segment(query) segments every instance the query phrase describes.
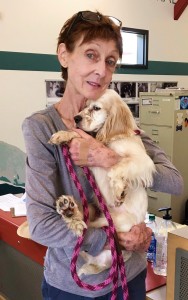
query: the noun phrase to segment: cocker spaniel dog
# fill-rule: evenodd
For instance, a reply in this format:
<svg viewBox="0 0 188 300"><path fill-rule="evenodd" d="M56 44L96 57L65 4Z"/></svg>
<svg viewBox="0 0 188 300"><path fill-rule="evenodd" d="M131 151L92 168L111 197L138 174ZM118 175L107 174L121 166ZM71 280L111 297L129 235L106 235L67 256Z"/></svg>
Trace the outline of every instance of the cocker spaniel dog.
<svg viewBox="0 0 188 300"><path fill-rule="evenodd" d="M152 186L153 178L155 171L155 167L153 162L146 152L140 136L140 131L128 106L114 90L109 89L97 100L88 100L84 109L74 118L77 127L89 133L94 133L96 139L115 151L120 157L120 161L109 169L98 167L90 167L99 188L105 200L114 223L117 232L128 232L132 226L143 222L147 211L148 203L146 188ZM76 202L71 196L61 196L57 201L57 212L61 214L71 229L79 236L86 226L83 221L83 213L80 211ZM96 257L91 257L88 253L80 252L86 263L81 268L77 274L87 274L98 273L110 267L112 262L110 250L104 250ZM50 142L52 144L57 144L66 143L80 135L73 131L60 131L52 135ZM91 211L91 219L89 226L98 228L109 225L103 214L96 218L92 208ZM126 252L125 260L129 258L131 254Z"/></svg>

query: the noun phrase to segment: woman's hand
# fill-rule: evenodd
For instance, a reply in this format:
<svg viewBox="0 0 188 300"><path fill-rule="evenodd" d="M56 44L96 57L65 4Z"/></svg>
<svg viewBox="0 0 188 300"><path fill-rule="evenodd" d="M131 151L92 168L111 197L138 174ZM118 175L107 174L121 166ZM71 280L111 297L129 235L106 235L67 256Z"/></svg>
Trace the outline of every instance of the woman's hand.
<svg viewBox="0 0 188 300"><path fill-rule="evenodd" d="M141 224L133 226L129 232L127 233L121 232L117 233L119 241L119 244L125 249L129 251L138 251L143 252L148 250L150 243L151 239L152 231L149 227L147 227L145 223L141 223Z"/></svg>
<svg viewBox="0 0 188 300"><path fill-rule="evenodd" d="M115 164L119 161L119 156L112 150L103 145L103 144L95 139L91 136L79 129L74 129L80 136L80 138L76 138L72 140L69 144L69 150L72 159L76 165L93 166L97 166L105 168L109 168Z"/></svg>

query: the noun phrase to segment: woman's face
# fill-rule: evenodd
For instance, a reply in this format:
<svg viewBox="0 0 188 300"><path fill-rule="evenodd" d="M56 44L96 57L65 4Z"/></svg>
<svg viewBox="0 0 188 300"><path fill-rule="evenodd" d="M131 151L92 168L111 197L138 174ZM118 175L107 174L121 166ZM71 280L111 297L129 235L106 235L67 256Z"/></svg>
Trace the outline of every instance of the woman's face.
<svg viewBox="0 0 188 300"><path fill-rule="evenodd" d="M67 82L66 89L71 89L72 92L79 94L88 99L96 99L100 97L108 86L112 78L112 75L115 70L116 64L119 57L119 54L114 41L112 40L107 41L96 39L87 43L82 44L82 38L76 44L73 53L66 53L67 64L68 70L68 78Z"/></svg>

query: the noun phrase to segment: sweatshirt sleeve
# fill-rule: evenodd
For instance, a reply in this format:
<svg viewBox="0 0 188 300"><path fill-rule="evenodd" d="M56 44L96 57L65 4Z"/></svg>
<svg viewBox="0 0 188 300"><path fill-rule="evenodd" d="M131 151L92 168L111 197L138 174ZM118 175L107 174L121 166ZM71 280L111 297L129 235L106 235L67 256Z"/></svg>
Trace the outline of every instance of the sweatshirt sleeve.
<svg viewBox="0 0 188 300"><path fill-rule="evenodd" d="M154 178L153 187L152 185L151 189L157 192L162 192L176 195L180 195L183 191L184 186L183 179L180 173L167 157L164 151L156 145L155 144L148 136L143 133L142 132L141 137L147 152L155 164L157 172L155 173Z"/></svg>
<svg viewBox="0 0 188 300"><path fill-rule="evenodd" d="M59 248L75 245L77 240L77 238L72 231L68 229L64 221L55 209L55 200L63 193L62 182L63 179L60 176L57 159L55 155L54 147L48 143L49 138L55 131L53 124L51 124L45 116L39 115L25 119L22 126L26 149L27 156L26 165L26 183L27 205L27 217L29 225L30 234L33 240L48 247ZM93 254L100 252L106 240L106 235L102 229L88 229L82 248Z"/></svg>

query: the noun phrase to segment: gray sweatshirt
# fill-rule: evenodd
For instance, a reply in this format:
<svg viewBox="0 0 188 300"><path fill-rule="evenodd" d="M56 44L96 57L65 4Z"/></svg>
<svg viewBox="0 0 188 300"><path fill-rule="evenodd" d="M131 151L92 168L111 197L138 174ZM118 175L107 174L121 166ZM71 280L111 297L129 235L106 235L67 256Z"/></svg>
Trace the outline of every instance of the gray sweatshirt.
<svg viewBox="0 0 188 300"><path fill-rule="evenodd" d="M112 286L110 285L99 291L87 291L79 287L74 281L70 272L70 264L74 248L76 244L77 238L67 227L60 215L56 212L54 204L55 200L63 194L73 195L79 201L81 201L77 190L67 170L62 152L60 146L55 146L47 144L52 134L60 130L67 130L55 108L52 106L40 111L25 119L23 123L23 131L27 155L26 168L27 217L29 224L30 233L33 240L47 247L44 266L44 276L49 284L59 289L78 295L86 296L92 298L101 296L111 291ZM156 165L157 173L154 180L153 190L173 194L181 194L183 187L183 181L181 176L177 170L167 158L164 152L155 145L146 135L142 135L143 142L148 153ZM92 255L96 255L102 250L106 240L106 233L101 229L94 229L88 228L81 250L86 250ZM138 252L134 252L130 259L126 263L126 271L127 281L131 280L146 268L146 262L145 255ZM75 170L85 192L88 202L92 201L94 196L93 192L81 168L74 166ZM104 281L104 279L108 277L109 269L96 275L82 275L81 279L93 285ZM84 263L80 257L77 263L78 268Z"/></svg>

